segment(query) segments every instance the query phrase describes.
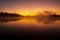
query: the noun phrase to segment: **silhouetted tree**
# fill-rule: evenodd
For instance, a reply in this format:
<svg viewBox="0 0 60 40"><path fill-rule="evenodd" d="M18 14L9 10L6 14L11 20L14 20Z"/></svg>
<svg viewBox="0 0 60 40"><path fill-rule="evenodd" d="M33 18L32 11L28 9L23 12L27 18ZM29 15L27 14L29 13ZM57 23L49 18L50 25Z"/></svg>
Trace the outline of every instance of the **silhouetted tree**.
<svg viewBox="0 0 60 40"><path fill-rule="evenodd" d="M22 15L11 13L3 12L5 13L1 12L0 13L0 17L16 17L20 16L21 18Z"/></svg>

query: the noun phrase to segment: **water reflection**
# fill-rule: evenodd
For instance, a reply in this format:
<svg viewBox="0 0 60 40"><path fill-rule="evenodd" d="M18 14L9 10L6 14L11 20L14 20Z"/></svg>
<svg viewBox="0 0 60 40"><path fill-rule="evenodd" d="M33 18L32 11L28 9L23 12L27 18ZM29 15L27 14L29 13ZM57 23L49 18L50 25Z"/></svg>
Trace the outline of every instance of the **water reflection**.
<svg viewBox="0 0 60 40"><path fill-rule="evenodd" d="M29 22L32 21L33 21L38 23L43 22L44 24L53 23L58 19L47 18L41 19L42 18L31 17L33 18L27 17L19 17L15 18L9 17L11 18L7 17L9 18L0 18L0 22L6 22L17 21L21 21L22 23L22 21L26 23L29 21Z"/></svg>
<svg viewBox="0 0 60 40"><path fill-rule="evenodd" d="M59 23L60 25L60 20L55 19L51 18L42 18L30 17L19 17L15 18L0 18L0 26L9 27L7 26L12 27L16 27L20 28L18 27L23 28L41 28L44 27L42 28L50 26L51 27L60 26Z"/></svg>
<svg viewBox="0 0 60 40"><path fill-rule="evenodd" d="M55 23L56 19L53 19L48 18L44 19L35 19L38 23L43 22L45 24Z"/></svg>
<svg viewBox="0 0 60 40"><path fill-rule="evenodd" d="M29 17L21 17L13 18L9 17L11 18L7 17L9 18L0 18L0 22L2 23L3 22L9 22L13 21L11 22L16 21L21 21L23 23L31 23L29 22L37 23L35 22L39 23L43 22L45 24L54 23L59 20L55 19L49 18L43 18L45 19L41 18L43 19L34 17L31 18Z"/></svg>
<svg viewBox="0 0 60 40"><path fill-rule="evenodd" d="M21 18L19 17L15 17L17 18L11 17L7 17L5 18L0 18L0 22L2 23L4 22L7 23L5 22L17 21Z"/></svg>

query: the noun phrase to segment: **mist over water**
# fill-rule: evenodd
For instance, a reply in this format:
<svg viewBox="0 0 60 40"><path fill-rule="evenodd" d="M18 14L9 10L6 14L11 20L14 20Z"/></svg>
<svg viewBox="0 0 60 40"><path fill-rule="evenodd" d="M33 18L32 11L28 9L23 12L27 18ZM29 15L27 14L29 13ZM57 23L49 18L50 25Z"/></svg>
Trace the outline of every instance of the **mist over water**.
<svg viewBox="0 0 60 40"><path fill-rule="evenodd" d="M56 19L47 17L8 17L4 18L0 18L0 33L9 34L29 34L27 35L33 34L31 35L38 34L36 35L43 34L59 34L60 32L60 19Z"/></svg>
<svg viewBox="0 0 60 40"><path fill-rule="evenodd" d="M20 28L21 30L21 27L23 31L24 27L26 29L41 29L42 27L42 29L46 28L49 29L60 28L59 25L60 27L60 20L50 18L46 17L42 18L43 17L36 18L38 17L18 17L16 18L8 18L10 19L7 18L3 19L5 18L1 19L0 20L0 27L3 26L4 27L13 28L17 27L15 28Z"/></svg>

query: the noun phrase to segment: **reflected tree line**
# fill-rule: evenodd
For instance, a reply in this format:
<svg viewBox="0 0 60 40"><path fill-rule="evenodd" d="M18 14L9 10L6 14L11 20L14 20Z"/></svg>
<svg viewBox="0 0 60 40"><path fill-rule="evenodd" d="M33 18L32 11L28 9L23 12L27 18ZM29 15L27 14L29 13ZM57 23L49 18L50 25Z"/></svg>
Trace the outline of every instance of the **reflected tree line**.
<svg viewBox="0 0 60 40"><path fill-rule="evenodd" d="M48 11L43 11L45 12L40 14L42 15L39 14L40 13L40 11L37 16L39 17L36 19L38 23L43 22L45 24L53 23L58 20L60 20L60 15L57 15L56 13ZM44 14L45 14L45 15L44 16ZM42 16L42 17L41 18L41 16Z"/></svg>
<svg viewBox="0 0 60 40"><path fill-rule="evenodd" d="M55 23L55 22L59 20L55 19L52 19L46 18L48 19L36 19L36 20L38 23L43 22L45 24Z"/></svg>
<svg viewBox="0 0 60 40"><path fill-rule="evenodd" d="M1 12L0 13L0 22L7 22L20 20L23 18L16 18L17 17L21 17L23 16L15 13L13 13ZM50 12L46 11L44 12L50 16L48 18L44 18L38 17L39 18L34 18L38 23L43 22L44 24L53 23L57 20L60 20L60 15L55 15L57 14ZM16 17L14 18L12 18L4 19L1 17ZM39 16L40 16L40 15L39 14Z"/></svg>
<svg viewBox="0 0 60 40"><path fill-rule="evenodd" d="M20 20L17 18L15 19L8 19L10 20L7 19L3 20L5 19L1 20L0 21L1 22L3 22L1 23L6 22L16 21Z"/></svg>
<svg viewBox="0 0 60 40"><path fill-rule="evenodd" d="M18 16L19 17L23 17L23 16L16 13L10 13L4 12L0 12L0 22L4 22L15 21L19 20Z"/></svg>

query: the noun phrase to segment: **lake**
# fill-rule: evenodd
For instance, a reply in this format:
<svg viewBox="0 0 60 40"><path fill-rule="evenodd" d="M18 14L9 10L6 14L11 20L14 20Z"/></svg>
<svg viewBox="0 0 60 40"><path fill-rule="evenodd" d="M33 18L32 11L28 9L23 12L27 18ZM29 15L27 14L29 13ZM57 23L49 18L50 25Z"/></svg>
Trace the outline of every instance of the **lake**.
<svg viewBox="0 0 60 40"><path fill-rule="evenodd" d="M41 18L33 17L16 17L18 18L14 17L16 18L6 17L8 18L0 18L0 33L7 34L59 34L60 36L60 19L47 18L43 18L39 17Z"/></svg>

